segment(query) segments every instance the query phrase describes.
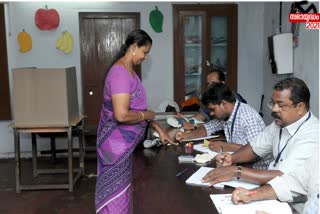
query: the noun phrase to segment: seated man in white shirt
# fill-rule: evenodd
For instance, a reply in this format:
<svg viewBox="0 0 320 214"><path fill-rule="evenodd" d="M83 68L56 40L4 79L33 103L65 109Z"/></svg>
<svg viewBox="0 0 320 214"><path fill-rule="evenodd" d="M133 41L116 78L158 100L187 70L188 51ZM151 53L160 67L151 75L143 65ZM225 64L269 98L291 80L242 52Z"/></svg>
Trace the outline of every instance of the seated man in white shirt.
<svg viewBox="0 0 320 214"><path fill-rule="evenodd" d="M311 157L312 151L318 148L319 140L319 120L309 111L310 92L304 81L297 78L291 77L278 82L273 88L272 99L270 103L274 122L264 129L255 140L244 146L231 155L227 153L222 154L215 157L218 168L210 171L203 179L204 182L210 182L210 185L235 178L240 179L259 184L264 184L277 176L293 171L298 167L304 165L305 160ZM268 170L260 170L231 165L234 164L248 162L257 157L264 157L269 154L273 154L274 160L270 164Z"/></svg>
<svg viewBox="0 0 320 214"><path fill-rule="evenodd" d="M289 173L278 176L273 179L263 186L252 190L248 190L243 188L238 188L232 192L232 200L234 204L244 203L248 203L252 201L275 199L279 199L280 201L293 202L293 206L295 210L299 213L310 214L317 214L319 210L318 206L319 202L319 150L314 150L314 151L310 159L306 160L304 166L301 166L294 170ZM301 202L305 202L307 198L307 203L298 203Z"/></svg>

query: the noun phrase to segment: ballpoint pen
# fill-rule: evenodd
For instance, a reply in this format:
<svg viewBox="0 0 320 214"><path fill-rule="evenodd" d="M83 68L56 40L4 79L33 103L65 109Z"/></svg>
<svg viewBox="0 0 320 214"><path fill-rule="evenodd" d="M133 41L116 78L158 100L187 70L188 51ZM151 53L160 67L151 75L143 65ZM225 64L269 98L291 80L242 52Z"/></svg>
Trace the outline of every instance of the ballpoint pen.
<svg viewBox="0 0 320 214"><path fill-rule="evenodd" d="M181 114L178 115L186 121L186 122L190 122L190 120L188 118Z"/></svg>
<svg viewBox="0 0 320 214"><path fill-rule="evenodd" d="M223 155L223 146L220 146L220 154ZM222 159L222 167L224 163L224 159Z"/></svg>
<svg viewBox="0 0 320 214"><path fill-rule="evenodd" d="M186 168L180 172L176 174L176 177L182 176L181 175L189 170L189 168Z"/></svg>
<svg viewBox="0 0 320 214"><path fill-rule="evenodd" d="M244 192L237 194L240 195L245 195L249 196L253 195L257 193L257 191L250 191L248 192Z"/></svg>

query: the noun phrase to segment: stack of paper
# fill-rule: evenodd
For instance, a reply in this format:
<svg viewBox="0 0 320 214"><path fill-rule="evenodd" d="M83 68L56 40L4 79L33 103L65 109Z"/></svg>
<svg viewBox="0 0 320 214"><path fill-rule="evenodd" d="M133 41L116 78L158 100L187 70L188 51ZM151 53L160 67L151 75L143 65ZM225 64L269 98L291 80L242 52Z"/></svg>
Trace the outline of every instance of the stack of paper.
<svg viewBox="0 0 320 214"><path fill-rule="evenodd" d="M173 127L178 128L182 127L182 124L184 121L194 123L192 124L196 124L195 125L204 123L203 121L192 117L187 117L189 116L183 115L181 113L180 117L175 116L177 115L171 116L167 116L166 118L168 126L169 125Z"/></svg>
<svg viewBox="0 0 320 214"><path fill-rule="evenodd" d="M276 200L271 200L255 201L247 204L243 204L237 205L233 204L231 200L231 194L217 194L213 195L209 195L212 200L219 213L224 214L256 214L256 211L262 211L266 212L270 214L292 214L292 213L291 209L287 203L282 203Z"/></svg>
<svg viewBox="0 0 320 214"><path fill-rule="evenodd" d="M197 144L193 146L194 150L199 151L204 153L208 153L213 155L214 157L218 154L220 154L216 152L211 150L207 147L202 146L202 144Z"/></svg>
<svg viewBox="0 0 320 214"><path fill-rule="evenodd" d="M218 135L212 135L208 136L196 138L186 139L181 140L183 141L181 142L195 141L199 141L203 140L216 138L220 136Z"/></svg>
<svg viewBox="0 0 320 214"><path fill-rule="evenodd" d="M215 158L215 156L220 153L218 153L209 149L209 147L202 146L204 145L202 144L198 144L194 145L194 150L205 153L207 153L212 154ZM231 154L234 152L229 152L227 153Z"/></svg>
<svg viewBox="0 0 320 214"><path fill-rule="evenodd" d="M191 176L186 180L186 184L198 186L209 186L209 183L204 183L202 182L202 178L210 171L215 168L207 167L201 167ZM233 179L233 180L222 182L214 185L214 187L216 187L220 188L225 186L229 186L237 188L238 187L242 187L248 189L252 189L260 186L258 185L244 181L236 180L238 179Z"/></svg>

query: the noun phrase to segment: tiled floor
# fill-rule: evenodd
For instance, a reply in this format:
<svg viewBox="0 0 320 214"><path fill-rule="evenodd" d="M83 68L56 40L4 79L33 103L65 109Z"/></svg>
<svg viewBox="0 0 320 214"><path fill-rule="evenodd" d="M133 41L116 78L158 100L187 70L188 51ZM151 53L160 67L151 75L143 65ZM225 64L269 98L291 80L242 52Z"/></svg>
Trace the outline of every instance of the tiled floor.
<svg viewBox="0 0 320 214"><path fill-rule="evenodd" d="M82 214L90 214L95 213L94 203L95 183L95 177L87 176L96 173L96 158L85 159L86 176L83 176L77 183L73 193L69 193L68 190L50 190L28 191L22 191L19 195L15 191L15 163L13 159L4 160L0 160L0 214ZM32 164L31 159L22 159L22 183L26 184L37 183L49 183L53 181L58 183L60 182L64 183L67 182L67 174L55 175L39 175L35 180L32 175ZM63 158L58 158L53 165L49 158L43 158L38 161L38 167L42 168L54 166L56 168L65 168L68 160ZM75 161L75 165L77 165L77 161Z"/></svg>

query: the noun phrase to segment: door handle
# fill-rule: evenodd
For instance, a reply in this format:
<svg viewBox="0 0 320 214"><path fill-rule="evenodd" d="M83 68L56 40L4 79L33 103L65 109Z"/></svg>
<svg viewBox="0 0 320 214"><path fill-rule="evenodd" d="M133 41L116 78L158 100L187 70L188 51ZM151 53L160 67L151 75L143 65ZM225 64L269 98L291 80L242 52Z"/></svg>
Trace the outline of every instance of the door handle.
<svg viewBox="0 0 320 214"><path fill-rule="evenodd" d="M94 93L92 90L89 90L89 94L91 97Z"/></svg>

